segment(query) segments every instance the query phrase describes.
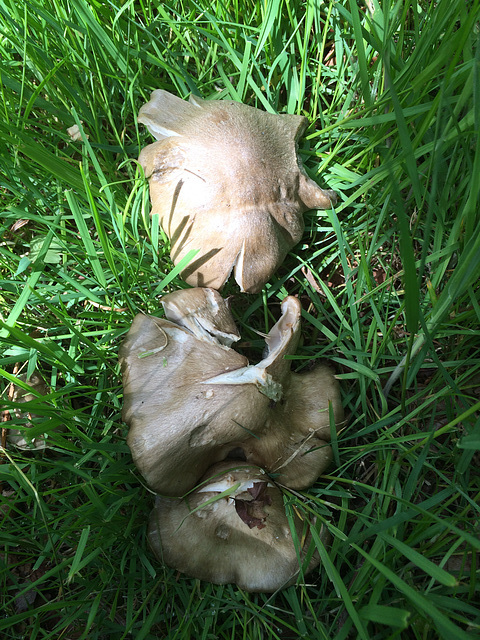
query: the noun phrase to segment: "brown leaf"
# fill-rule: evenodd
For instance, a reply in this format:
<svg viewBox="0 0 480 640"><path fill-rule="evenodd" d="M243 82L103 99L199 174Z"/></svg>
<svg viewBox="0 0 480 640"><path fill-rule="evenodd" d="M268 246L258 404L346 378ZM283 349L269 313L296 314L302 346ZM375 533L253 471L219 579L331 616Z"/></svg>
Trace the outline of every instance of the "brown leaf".
<svg viewBox="0 0 480 640"><path fill-rule="evenodd" d="M37 591L30 589L22 594L18 595L15 599L15 607L16 613L22 613L28 610L30 605L34 603L37 595Z"/></svg>
<svg viewBox="0 0 480 640"><path fill-rule="evenodd" d="M252 500L235 498L235 508L237 513L244 523L248 525L250 529L257 527L261 529L265 527L265 522L267 515L264 510L264 507L272 504L271 498L266 492L267 486L267 482L258 482L246 491L252 496Z"/></svg>
<svg viewBox="0 0 480 640"><path fill-rule="evenodd" d="M247 489L248 493L252 494L253 500L262 500L265 504L269 505L271 504L271 500L270 496L266 492L267 486L267 482L255 482L251 488Z"/></svg>

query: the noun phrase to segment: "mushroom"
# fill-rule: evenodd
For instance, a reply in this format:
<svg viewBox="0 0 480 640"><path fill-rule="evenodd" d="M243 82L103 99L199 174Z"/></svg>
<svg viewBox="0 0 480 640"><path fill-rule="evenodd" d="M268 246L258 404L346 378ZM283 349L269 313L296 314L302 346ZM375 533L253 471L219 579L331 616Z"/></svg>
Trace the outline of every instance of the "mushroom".
<svg viewBox="0 0 480 640"><path fill-rule="evenodd" d="M303 212L309 209L327 209L337 200L334 191L321 189L306 173L297 152L297 143L309 123L305 117L291 114L275 115L232 101L205 100L192 96L187 102L163 90L156 90L139 112L138 121L144 124L157 141L141 150L139 160L149 181L153 214L158 214L161 225L171 241L171 256L176 265L193 249L199 250L197 257L182 272L182 277L191 285L221 289L233 270L235 279L243 292L257 293L283 261L287 253L301 238L304 229Z"/></svg>
<svg viewBox="0 0 480 640"><path fill-rule="evenodd" d="M307 488L316 480L330 462L330 403L336 423L343 418L337 383L328 368L321 366L305 374L291 373L289 356L295 352L299 340L301 305L295 297L286 297L281 304L282 316L266 337L266 356L257 365L251 365L245 357L232 349L229 344L238 338L233 319L223 298L214 290L194 288L170 293L162 299L167 319L140 314L136 316L120 350L119 358L122 371L124 391L123 419L130 427L127 440L135 463L154 492L167 496L181 496L193 488L211 466L230 457L259 466L275 476L278 481L293 489Z"/></svg>
<svg viewBox="0 0 480 640"><path fill-rule="evenodd" d="M308 524L294 514L295 541L286 515L281 491L268 478L260 468L242 463L226 461L211 468L196 489L183 499L158 497L150 517L148 536L151 547L159 559L168 565L189 576L218 584L235 583L241 588L250 591L272 592L292 584L298 579L303 562L303 575L319 564L319 556L314 551ZM326 541L328 534L324 527L319 527L314 523L321 539Z"/></svg>

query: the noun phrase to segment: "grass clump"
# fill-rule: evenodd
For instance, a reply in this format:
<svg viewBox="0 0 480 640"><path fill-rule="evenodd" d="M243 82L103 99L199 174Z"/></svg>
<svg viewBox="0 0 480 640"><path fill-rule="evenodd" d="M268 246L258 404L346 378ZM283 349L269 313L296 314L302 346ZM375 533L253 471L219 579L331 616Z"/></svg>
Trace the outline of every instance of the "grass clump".
<svg viewBox="0 0 480 640"><path fill-rule="evenodd" d="M470 638L480 634L478 571L479 529L480 367L479 306L480 60L478 0L295 3L290 1L122 3L65 0L18 2L0 0L0 186L2 201L0 256L0 368L5 416L0 474L2 637L7 638L297 638ZM328 553L318 544L323 566L302 585L271 596L246 594L232 586L213 586L184 578L153 560L144 536L152 499L131 463L121 416L122 396L117 367L117 349L136 312L159 313L159 295L183 285L170 261L166 238L149 215L148 191L136 163L139 148L151 139L136 123L136 114L152 89L161 87L186 98L190 92L215 99L230 98L271 111L306 114L312 123L300 148L310 175L341 194L336 211L307 213L305 236L260 295L245 297L230 286L242 333L259 356L262 348L255 331L271 328L273 303L288 293L302 300L304 343L294 364L298 370L322 358L333 362L341 381L348 422L334 442L335 465L304 496L285 494L286 506L326 521L334 539ZM39 371L47 385L47 394L20 405L11 395L11 382ZM5 446L6 432L30 425L31 437L46 435L48 448L34 451ZM66 129L76 124L81 137L74 141Z"/></svg>

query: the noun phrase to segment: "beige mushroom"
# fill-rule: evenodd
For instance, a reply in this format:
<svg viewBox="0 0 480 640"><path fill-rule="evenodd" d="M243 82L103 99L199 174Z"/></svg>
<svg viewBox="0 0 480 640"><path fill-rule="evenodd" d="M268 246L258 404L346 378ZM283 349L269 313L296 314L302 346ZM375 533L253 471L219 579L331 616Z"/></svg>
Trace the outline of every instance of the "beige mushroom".
<svg viewBox="0 0 480 640"><path fill-rule="evenodd" d="M155 507L150 517L149 530L149 542L157 557L168 565L189 576L218 584L233 583L248 591L272 592L294 583L298 579L303 562L304 568L303 575L318 565L319 559L313 548L308 523L294 515L295 541L292 534L286 514L281 492L258 467L226 461L211 468L199 486L184 499L177 499L157 497ZM316 525L321 539L326 541L328 534L324 528Z"/></svg>
<svg viewBox="0 0 480 640"><path fill-rule="evenodd" d="M330 435L329 402L337 424L342 418L338 387L333 375L327 368L321 367L301 375L290 372L291 361L284 357L295 353L300 334L300 303L295 297L286 297L282 303L282 316L266 337L267 355L258 365L250 365L246 358L226 345L238 337L226 304L217 292L203 289L188 289L164 296L163 303L168 320L138 314L119 351L124 390L123 418L130 428L127 440L135 463L151 488L158 493L167 496L182 496L196 485L199 479L212 465L229 457L246 461L264 468L280 482L293 489L307 488L316 480L330 461Z"/></svg>
<svg viewBox="0 0 480 640"><path fill-rule="evenodd" d="M324 191L307 176L297 152L297 143L309 122L304 116L271 114L233 101L209 101L191 96L188 102L162 90L152 92L150 101L139 110L138 122L145 124L157 141L142 150L139 160L149 180L153 214L158 214L161 225L170 239L172 259L176 265L192 249L199 249L199 255L182 271L182 277L191 285L221 289L233 270L235 279L243 292L258 292L283 261L287 253L301 238L304 229L303 212L308 209L328 209L336 199L334 191Z"/></svg>

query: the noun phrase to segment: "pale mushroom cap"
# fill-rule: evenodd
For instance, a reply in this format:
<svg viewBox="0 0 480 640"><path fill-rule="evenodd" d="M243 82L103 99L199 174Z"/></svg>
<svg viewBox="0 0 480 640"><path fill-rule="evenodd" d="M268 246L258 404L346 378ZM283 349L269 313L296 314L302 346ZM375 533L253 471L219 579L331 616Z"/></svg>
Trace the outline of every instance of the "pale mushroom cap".
<svg viewBox="0 0 480 640"><path fill-rule="evenodd" d="M229 346L240 339L237 327L226 303L218 292L209 288L198 288L186 290L178 290L162 297L161 301L167 319L189 330L197 337L214 343Z"/></svg>
<svg viewBox="0 0 480 640"><path fill-rule="evenodd" d="M238 284L243 291L258 292L282 262L286 254L300 239L304 230L303 213L308 208L329 208L336 195L330 191L324 191L308 177L297 154L297 142L309 122L303 116L271 114L233 101L208 101L193 97L187 102L163 90L153 91L150 101L140 109L138 121L144 124L159 141L142 149L139 159L150 182L152 213L159 214L160 223L170 239L172 258L176 264L192 249L201 250L194 261L181 274L190 285L221 289L233 269Z"/></svg>
<svg viewBox="0 0 480 640"><path fill-rule="evenodd" d="M307 524L295 516L296 541L294 541L285 512L282 493L258 467L226 461L209 469L201 484L185 500L158 498L149 523L149 541L156 555L168 565L189 576L219 584L234 583L243 589L250 591L272 592L292 584L298 579L300 567L311 542ZM319 557L315 552L305 569L305 574L319 564ZM319 535L326 541L327 535L323 528ZM218 500L222 491L228 494Z"/></svg>
<svg viewBox="0 0 480 640"><path fill-rule="evenodd" d="M334 404L336 418L341 415L341 408L334 376L327 370L317 373L319 389L313 373L300 376L290 373L290 361L284 357L293 354L297 346L300 330L300 305L297 299L288 296L282 303L282 316L266 338L268 354L257 366L249 365L247 359L218 340L215 332L226 333L228 308L220 296L214 300L222 309L217 314L205 302L205 295L196 289L182 291L182 296L175 296L175 313L179 323L144 315L137 315L120 350L120 360L124 389L123 418L130 428L127 440L135 463L151 488L161 495L181 496L194 487L209 467L233 454L278 475L279 482L289 481L292 488L307 488L327 466L329 458L326 443L330 438L328 399ZM210 328L202 335L202 323L194 322L196 303L201 307L202 322ZM180 317L182 307L188 310L186 320ZM165 308L171 304L166 295ZM194 330L179 325L191 326L193 321Z"/></svg>

